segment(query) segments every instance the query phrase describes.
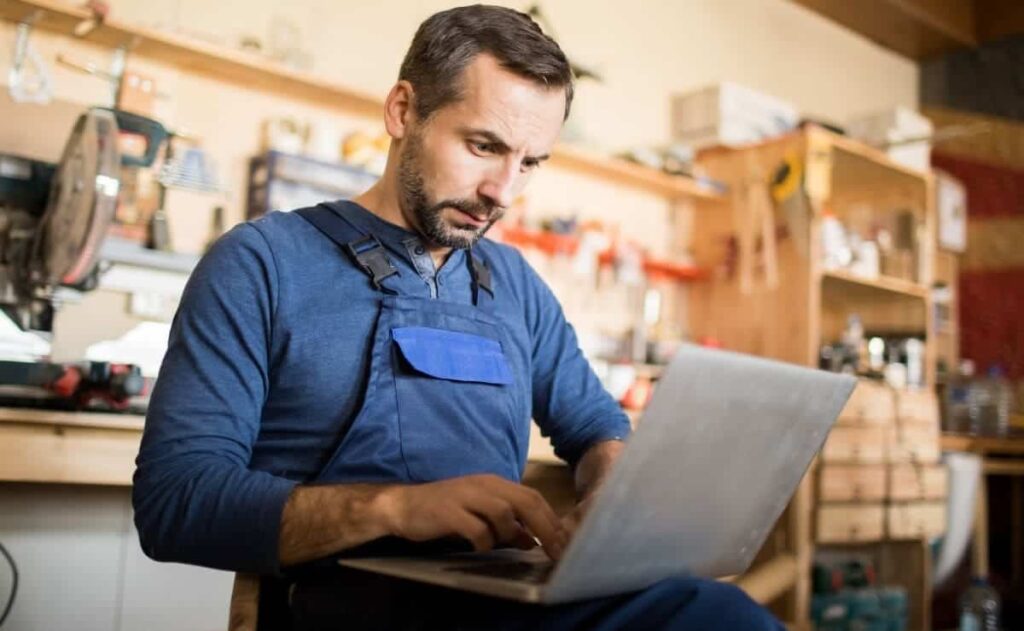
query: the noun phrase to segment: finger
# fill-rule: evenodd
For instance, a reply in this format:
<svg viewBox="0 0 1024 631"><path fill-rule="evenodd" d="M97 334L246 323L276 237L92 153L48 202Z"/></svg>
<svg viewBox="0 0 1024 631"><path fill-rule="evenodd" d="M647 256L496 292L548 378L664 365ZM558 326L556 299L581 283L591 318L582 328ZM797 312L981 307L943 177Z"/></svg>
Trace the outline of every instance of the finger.
<svg viewBox="0 0 1024 631"><path fill-rule="evenodd" d="M522 550L532 550L540 545L539 541L531 535L521 526L519 528L519 533L516 538L509 542L512 546Z"/></svg>
<svg viewBox="0 0 1024 631"><path fill-rule="evenodd" d="M539 493L522 486L517 492L512 494L514 498L511 502L517 517L527 530L539 539L546 552L551 558L556 560L560 558L568 541L568 537L558 517Z"/></svg>
<svg viewBox="0 0 1024 631"><path fill-rule="evenodd" d="M495 539L490 527L487 522L467 510L454 511L451 516L453 533L469 541L477 551L485 551L493 549L495 543Z"/></svg>
<svg viewBox="0 0 1024 631"><path fill-rule="evenodd" d="M480 476L480 485L484 490L507 501L513 508L516 519L524 525L528 531L539 539L547 554L553 559L558 559L568 542L568 537L558 517L544 498L536 491L520 484L511 482L497 476Z"/></svg>
<svg viewBox="0 0 1024 631"><path fill-rule="evenodd" d="M508 543L514 541L522 531L522 527L517 520L515 512L509 503L496 497L486 495L481 493L470 500L470 506L466 506L468 510L486 521L490 527L497 543Z"/></svg>

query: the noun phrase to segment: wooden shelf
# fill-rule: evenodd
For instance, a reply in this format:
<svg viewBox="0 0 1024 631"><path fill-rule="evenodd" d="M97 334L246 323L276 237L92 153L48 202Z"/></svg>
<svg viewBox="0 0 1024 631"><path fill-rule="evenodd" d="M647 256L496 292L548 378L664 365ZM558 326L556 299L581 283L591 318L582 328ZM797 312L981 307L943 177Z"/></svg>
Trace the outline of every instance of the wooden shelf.
<svg viewBox="0 0 1024 631"><path fill-rule="evenodd" d="M896 278L888 277L866 278L840 270L833 270L822 273L823 282L831 281L845 285L859 292L866 291L883 295L925 300L928 296L928 289L924 285Z"/></svg>
<svg viewBox="0 0 1024 631"><path fill-rule="evenodd" d="M341 85L312 73L299 71L267 58L167 32L133 25L113 19L107 19L84 38L87 42L114 48L126 46L130 53L250 89L255 88L277 95L297 99L350 114L378 118L382 115L383 99ZM571 147L559 146L553 151L552 162L554 166L613 182L673 200L686 199L721 201L724 197L687 177L671 175L623 160L595 155ZM19 23L37 14L33 27L71 37L74 26L91 17L89 11L55 0L3 0L0 4L0 18Z"/></svg>
<svg viewBox="0 0 1024 631"><path fill-rule="evenodd" d="M599 178L606 178L617 183L640 189L672 199L693 198L710 201L724 201L725 197L691 178L669 174L621 159L594 155L573 147L561 145L554 149L551 161L552 166L578 171Z"/></svg>
<svg viewBox="0 0 1024 631"><path fill-rule="evenodd" d="M1018 432L1006 437L976 436L961 434L945 433L940 437L942 450L971 452L983 455L995 454L1002 455L1024 455L1024 432Z"/></svg>

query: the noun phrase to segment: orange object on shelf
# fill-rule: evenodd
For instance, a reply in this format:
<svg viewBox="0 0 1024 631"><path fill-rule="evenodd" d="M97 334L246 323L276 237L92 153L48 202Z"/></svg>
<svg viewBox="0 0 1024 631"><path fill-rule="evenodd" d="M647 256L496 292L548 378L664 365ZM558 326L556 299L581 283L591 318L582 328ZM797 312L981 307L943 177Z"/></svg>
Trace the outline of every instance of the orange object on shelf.
<svg viewBox="0 0 1024 631"><path fill-rule="evenodd" d="M519 247L534 247L550 255L561 254L574 255L579 245L579 238L574 235L559 234L547 231L530 230L514 226L502 226L501 231L502 240L507 244Z"/></svg>
<svg viewBox="0 0 1024 631"><path fill-rule="evenodd" d="M579 248L580 238L576 235L559 234L548 231L537 231L509 225L500 225L500 240L515 247L533 247L549 255L563 254L574 255ZM700 280L705 276L704 270L694 266L663 259L644 257L643 265L645 273L650 276L681 282ZM600 265L605 266L613 264L615 260L615 248L613 247L599 254L598 261Z"/></svg>
<svg viewBox="0 0 1024 631"><path fill-rule="evenodd" d="M644 409L650 400L653 393L653 387L650 378L639 376L629 388L620 402L623 407L628 410L640 410Z"/></svg>

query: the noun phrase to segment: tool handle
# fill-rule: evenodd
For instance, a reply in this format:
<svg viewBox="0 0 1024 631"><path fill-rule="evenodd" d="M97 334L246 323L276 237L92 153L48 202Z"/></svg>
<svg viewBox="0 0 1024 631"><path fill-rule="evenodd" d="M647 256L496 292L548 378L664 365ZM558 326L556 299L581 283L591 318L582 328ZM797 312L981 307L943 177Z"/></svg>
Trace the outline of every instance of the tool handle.
<svg viewBox="0 0 1024 631"><path fill-rule="evenodd" d="M169 138L169 132L162 124L154 120L134 113L112 108L96 108L94 109L109 111L115 116L119 131L125 133L140 135L146 139L146 152L141 156L132 156L122 155L121 161L124 166L150 167L156 159L160 147Z"/></svg>

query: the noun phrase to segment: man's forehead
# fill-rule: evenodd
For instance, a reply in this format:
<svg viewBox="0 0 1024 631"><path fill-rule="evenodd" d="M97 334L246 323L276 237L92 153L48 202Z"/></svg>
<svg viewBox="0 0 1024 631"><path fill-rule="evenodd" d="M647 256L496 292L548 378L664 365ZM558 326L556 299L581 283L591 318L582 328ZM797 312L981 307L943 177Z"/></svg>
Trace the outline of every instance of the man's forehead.
<svg viewBox="0 0 1024 631"><path fill-rule="evenodd" d="M532 80L515 74L501 67L495 59L488 55L479 55L465 70L462 77L461 99L449 106L459 127L487 130L499 136L513 148L525 148L531 153L537 152L546 153L555 142L562 126L565 106L565 91L563 87L548 88Z"/></svg>

